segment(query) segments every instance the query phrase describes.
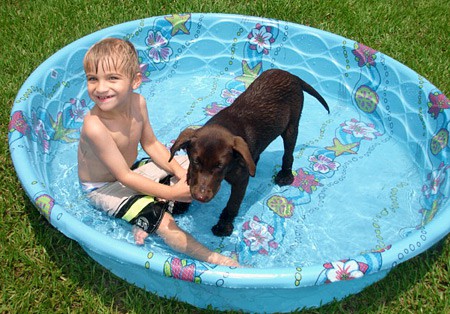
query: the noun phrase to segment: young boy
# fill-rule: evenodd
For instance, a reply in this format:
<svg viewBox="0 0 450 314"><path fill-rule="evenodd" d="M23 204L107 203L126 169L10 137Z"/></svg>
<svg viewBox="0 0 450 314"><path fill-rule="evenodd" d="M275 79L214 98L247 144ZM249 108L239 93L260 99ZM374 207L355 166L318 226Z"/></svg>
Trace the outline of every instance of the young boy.
<svg viewBox="0 0 450 314"><path fill-rule="evenodd" d="M133 231L136 244L142 244L149 233L156 232L173 249L209 263L233 266L240 266L232 259L209 250L184 231L178 227L173 217L167 210L170 203L166 200L175 201L175 208L181 202L192 202L186 179L187 158L179 158L169 163L170 154L163 144L158 141L149 122L148 113L145 99L133 91L140 86L142 77L140 71L136 50L130 42L112 38L107 38L93 45L86 54L84 60L84 67L87 79L87 87L89 96L95 105L85 117L78 148L78 175L83 188L92 203L109 214L134 224ZM150 157L150 162L131 171L137 156L138 143ZM169 174L173 175L178 181L172 185L158 182ZM179 162L186 164L183 169Z"/></svg>

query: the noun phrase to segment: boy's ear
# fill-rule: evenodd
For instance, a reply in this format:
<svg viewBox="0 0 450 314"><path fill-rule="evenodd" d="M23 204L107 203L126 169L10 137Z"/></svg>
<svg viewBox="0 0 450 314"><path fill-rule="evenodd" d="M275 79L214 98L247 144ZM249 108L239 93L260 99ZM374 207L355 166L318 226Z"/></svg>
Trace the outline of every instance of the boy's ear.
<svg viewBox="0 0 450 314"><path fill-rule="evenodd" d="M137 72L132 82L132 87L134 91L136 89L141 85L142 81L142 74L141 72Z"/></svg>

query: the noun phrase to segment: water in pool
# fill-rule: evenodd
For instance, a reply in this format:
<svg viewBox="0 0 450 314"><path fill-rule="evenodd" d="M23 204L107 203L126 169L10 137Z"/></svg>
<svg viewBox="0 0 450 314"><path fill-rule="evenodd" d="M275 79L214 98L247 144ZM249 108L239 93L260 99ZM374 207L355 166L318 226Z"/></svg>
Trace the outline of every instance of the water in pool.
<svg viewBox="0 0 450 314"><path fill-rule="evenodd" d="M211 249L216 249L225 254L237 256L241 263L255 267L306 266L345 258L369 251L384 249L421 223L420 202L424 171L416 164L407 144L391 135L394 129L388 129L377 115L362 114L354 107L350 98L343 93L337 93L337 97L324 96L332 109L329 115L313 97L306 95L297 144L293 171L296 179L291 186L279 187L275 185L272 178L279 168L283 151L281 138L274 141L261 156L255 177L251 179L239 215L235 221L235 229L231 237L221 238L213 236L210 230L217 220L228 199L230 190L228 184L224 182L218 194L210 203L204 204L193 202L187 213L177 217L178 224ZM171 143L185 127L204 124L210 116L230 103L239 93L239 86L223 73L219 75L206 75L202 77L174 77L169 79L147 82L138 90L147 98L151 123L160 141L169 147ZM49 185L57 200L72 214L86 224L114 238L132 243L131 226L121 220L112 218L91 207L80 192L77 178L76 155L77 143L61 145L52 161L48 177ZM145 243L142 250L173 254L157 236L151 236Z"/></svg>

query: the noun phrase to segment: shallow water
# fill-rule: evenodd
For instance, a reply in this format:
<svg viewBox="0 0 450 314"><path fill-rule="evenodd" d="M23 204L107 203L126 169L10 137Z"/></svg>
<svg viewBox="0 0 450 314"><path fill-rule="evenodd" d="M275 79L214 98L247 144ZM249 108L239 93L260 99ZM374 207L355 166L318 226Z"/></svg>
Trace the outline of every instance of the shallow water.
<svg viewBox="0 0 450 314"><path fill-rule="evenodd" d="M200 241L212 249L217 249L228 255L237 254L240 263L256 267L289 266L306 266L345 258L369 251L380 250L403 237L421 223L421 191L426 173L417 165L407 143L392 136L393 130L402 126L388 126L379 116L362 114L351 103L349 93L344 90L335 97L324 94L331 110L329 115L315 99L306 94L295 155L294 168L296 181L289 187L277 187L272 179L281 165L282 143L280 138L274 141L261 156L255 177L251 178L247 193L235 223L235 229L231 237L219 238L212 235L210 229L216 223L229 195L229 185L224 182L217 196L208 204L193 203L187 213L176 218L180 226L190 232ZM203 77L176 77L160 81L156 80L143 84L139 91L147 98L152 126L160 141L168 146L186 126L204 124L215 111L228 105L227 101L235 90L243 90L243 86L225 74L214 75L207 72ZM120 220L111 218L89 206L80 191L77 178L76 155L77 143L62 145L48 168L49 185L55 197L69 212L88 225L111 237L132 243L131 226ZM149 237L142 249L162 253L171 252L158 237Z"/></svg>

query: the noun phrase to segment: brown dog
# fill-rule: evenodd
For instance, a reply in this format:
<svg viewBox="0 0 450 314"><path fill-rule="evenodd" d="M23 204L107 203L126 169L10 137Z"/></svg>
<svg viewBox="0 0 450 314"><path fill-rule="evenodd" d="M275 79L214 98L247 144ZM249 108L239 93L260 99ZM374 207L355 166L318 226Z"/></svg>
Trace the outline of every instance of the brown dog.
<svg viewBox="0 0 450 314"><path fill-rule="evenodd" d="M284 145L284 154L282 160L282 167L274 180L280 186L292 184L294 178L292 173L293 153L297 138L299 123L304 101L303 90L312 95L329 111L328 105L315 89L299 78L285 71L273 69L264 72L235 100L233 104L219 112L202 127L196 130L188 128L181 132L171 149L171 160L177 150L186 149L190 162L187 177L193 199L203 202L208 202L216 195L224 178L231 186L231 194L227 204L220 216L218 223L211 230L217 236L229 236L233 230L233 221L237 215L249 181L249 176L254 176L259 156L274 139L281 135Z"/></svg>

